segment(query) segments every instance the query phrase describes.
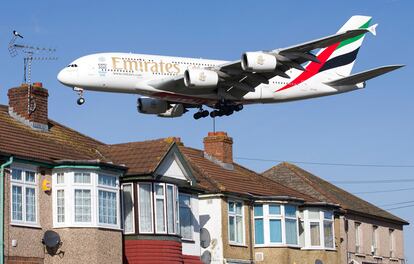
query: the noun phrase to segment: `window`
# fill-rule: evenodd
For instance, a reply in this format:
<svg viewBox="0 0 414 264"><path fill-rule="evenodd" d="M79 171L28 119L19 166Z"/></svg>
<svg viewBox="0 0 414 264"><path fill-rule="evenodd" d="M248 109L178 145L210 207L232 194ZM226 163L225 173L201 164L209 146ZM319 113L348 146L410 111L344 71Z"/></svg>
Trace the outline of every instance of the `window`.
<svg viewBox="0 0 414 264"><path fill-rule="evenodd" d="M123 221L124 233L128 234L129 233L134 233L134 203L133 188L133 184L124 184L123 187L123 193L122 191L123 197Z"/></svg>
<svg viewBox="0 0 414 264"><path fill-rule="evenodd" d="M229 240L231 243L242 244L244 243L244 231L243 210L243 204L242 202L234 201L228 201L228 218L229 236Z"/></svg>
<svg viewBox="0 0 414 264"><path fill-rule="evenodd" d="M257 245L264 244L264 222L263 205L254 204L254 220L255 240L255 244Z"/></svg>
<svg viewBox="0 0 414 264"><path fill-rule="evenodd" d="M285 205L285 219L286 239L286 244L295 245L299 244L298 243L298 234L297 215L297 211L296 206L289 205Z"/></svg>
<svg viewBox="0 0 414 264"><path fill-rule="evenodd" d="M323 222L324 232L324 244L325 248L332 248L334 247L334 243L333 224L333 213L331 212L325 211L323 212L324 218Z"/></svg>
<svg viewBox="0 0 414 264"><path fill-rule="evenodd" d="M156 232L159 233L165 233L166 231L165 202L165 191L164 184L155 184L155 208L156 228Z"/></svg>
<svg viewBox="0 0 414 264"><path fill-rule="evenodd" d="M148 183L140 183L139 186L139 229L140 233L153 233L152 220L152 184Z"/></svg>
<svg viewBox="0 0 414 264"><path fill-rule="evenodd" d="M303 227L305 236L304 247L312 249L320 249L324 248L329 249L335 249L334 238L334 217L332 211L327 211L316 209L308 209L304 211L303 218Z"/></svg>
<svg viewBox="0 0 414 264"><path fill-rule="evenodd" d="M176 195L174 192L175 190L174 185L167 185L167 214L168 232L169 234L173 234L177 232L175 231L177 219L176 208L175 210L176 204L175 199Z"/></svg>
<svg viewBox="0 0 414 264"><path fill-rule="evenodd" d="M390 258L394 258L396 257L395 252L395 244L394 229L389 229L389 238L390 254Z"/></svg>
<svg viewBox="0 0 414 264"><path fill-rule="evenodd" d="M286 245L298 245L298 223L297 206L286 204L277 204L254 204L254 212L255 244L259 246Z"/></svg>
<svg viewBox="0 0 414 264"><path fill-rule="evenodd" d="M74 198L75 200L74 205L75 211L75 222L80 222L87 223L91 222L91 190L83 189L75 189L74 193L75 193Z"/></svg>
<svg viewBox="0 0 414 264"><path fill-rule="evenodd" d="M61 227L73 226L84 227L94 226L99 227L120 228L119 217L119 197L118 176L98 173L93 171L58 171L52 175L53 209L54 213L53 216L54 226Z"/></svg>
<svg viewBox="0 0 414 264"><path fill-rule="evenodd" d="M98 174L98 204L99 209L98 216L98 220L100 224L117 225L117 221L118 209L117 211L118 203L118 197L117 178L113 176Z"/></svg>
<svg viewBox="0 0 414 264"><path fill-rule="evenodd" d="M11 213L12 217L11 222L15 224L20 224L37 225L37 194L36 173L32 171L15 168L13 168L11 175Z"/></svg>
<svg viewBox="0 0 414 264"><path fill-rule="evenodd" d="M361 253L362 251L362 247L361 249L362 243L361 245L362 239L361 234L362 236L361 229L361 223L357 222L355 222L355 244L356 248L355 249L355 253Z"/></svg>
<svg viewBox="0 0 414 264"><path fill-rule="evenodd" d="M179 203L180 225L180 232L183 239L187 239L192 240L193 238L193 231L192 233L193 225L192 219L191 204L191 196L186 194L179 194Z"/></svg>
<svg viewBox="0 0 414 264"><path fill-rule="evenodd" d="M371 249L372 255L377 256L378 254L378 236L377 234L378 230L378 226L373 225L372 228L372 232Z"/></svg>

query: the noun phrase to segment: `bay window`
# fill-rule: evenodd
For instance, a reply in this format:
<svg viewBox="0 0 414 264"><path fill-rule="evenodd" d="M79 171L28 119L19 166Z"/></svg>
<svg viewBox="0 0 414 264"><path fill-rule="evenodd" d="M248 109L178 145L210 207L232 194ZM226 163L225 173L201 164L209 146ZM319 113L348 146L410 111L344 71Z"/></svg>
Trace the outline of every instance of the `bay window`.
<svg viewBox="0 0 414 264"><path fill-rule="evenodd" d="M228 219L229 235L229 239L230 243L240 244L244 244L244 234L243 203L238 201L228 201Z"/></svg>
<svg viewBox="0 0 414 264"><path fill-rule="evenodd" d="M287 245L298 246L298 224L297 207L293 205L270 203L268 204L255 204L253 209L254 213L254 223L255 245L258 246L270 246Z"/></svg>
<svg viewBox="0 0 414 264"><path fill-rule="evenodd" d="M178 189L174 184L143 182L137 183L137 198L138 220L138 233L143 234L181 234L183 238L192 239L192 221L190 195L178 194ZM134 226L135 223L133 210L134 210L133 183L125 183L123 186L123 211L124 233L128 234L135 233ZM179 222L179 216L183 218L181 222L182 224L180 229Z"/></svg>
<svg viewBox="0 0 414 264"><path fill-rule="evenodd" d="M11 190L11 220L12 224L37 225L38 221L37 216L37 186L36 173L33 171L17 168L12 168L11 175L11 182L10 186Z"/></svg>
<svg viewBox="0 0 414 264"><path fill-rule="evenodd" d="M304 219L300 219L303 221L303 227L305 236L304 247L311 249L334 249L334 219L332 211L327 211L316 209L306 209L302 215Z"/></svg>
<svg viewBox="0 0 414 264"><path fill-rule="evenodd" d="M120 228L119 217L120 212L119 207L119 192L118 175L107 174L95 171L60 171L53 174L52 179L53 186L52 190L53 194L54 227L66 227L70 226L81 227L93 227Z"/></svg>

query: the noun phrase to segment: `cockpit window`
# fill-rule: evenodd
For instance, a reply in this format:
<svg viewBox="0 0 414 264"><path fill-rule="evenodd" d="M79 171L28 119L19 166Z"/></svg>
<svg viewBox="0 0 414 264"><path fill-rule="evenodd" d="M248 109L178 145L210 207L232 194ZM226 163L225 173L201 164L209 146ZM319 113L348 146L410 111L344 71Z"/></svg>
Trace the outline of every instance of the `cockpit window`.
<svg viewBox="0 0 414 264"><path fill-rule="evenodd" d="M71 64L66 67L78 67L77 64Z"/></svg>

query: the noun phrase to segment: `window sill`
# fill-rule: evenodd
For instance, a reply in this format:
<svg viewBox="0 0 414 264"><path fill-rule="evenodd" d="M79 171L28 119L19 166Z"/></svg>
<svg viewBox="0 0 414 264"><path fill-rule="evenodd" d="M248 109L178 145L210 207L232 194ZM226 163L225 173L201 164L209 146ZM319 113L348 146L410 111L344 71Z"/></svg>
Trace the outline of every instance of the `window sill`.
<svg viewBox="0 0 414 264"><path fill-rule="evenodd" d="M180 240L184 243L190 243L188 244L192 243L191 244L195 243L195 240L191 239L187 239L183 238Z"/></svg>
<svg viewBox="0 0 414 264"><path fill-rule="evenodd" d="M355 256L363 258L367 257L364 255L366 254L359 253L355 253Z"/></svg>
<svg viewBox="0 0 414 264"><path fill-rule="evenodd" d="M319 250L332 251L336 251L336 249L335 248L331 248L317 247L303 247L300 249L305 250Z"/></svg>
<svg viewBox="0 0 414 264"><path fill-rule="evenodd" d="M282 244L280 245L256 245L253 247L258 248L292 248L301 249L301 247L296 245L290 245Z"/></svg>
<svg viewBox="0 0 414 264"><path fill-rule="evenodd" d="M383 258L383 257L375 255L374 254L373 258L376 259L382 260Z"/></svg>
<svg viewBox="0 0 414 264"><path fill-rule="evenodd" d="M30 228L41 229L42 227L38 224L25 223L21 223L11 222L10 224L11 226L22 227L26 227Z"/></svg>
<svg viewBox="0 0 414 264"><path fill-rule="evenodd" d="M400 260L397 258L393 258L395 257L391 258L390 256L389 260L394 262L398 262Z"/></svg>
<svg viewBox="0 0 414 264"><path fill-rule="evenodd" d="M246 248L249 247L245 244L240 244L229 242L229 246L242 247Z"/></svg>

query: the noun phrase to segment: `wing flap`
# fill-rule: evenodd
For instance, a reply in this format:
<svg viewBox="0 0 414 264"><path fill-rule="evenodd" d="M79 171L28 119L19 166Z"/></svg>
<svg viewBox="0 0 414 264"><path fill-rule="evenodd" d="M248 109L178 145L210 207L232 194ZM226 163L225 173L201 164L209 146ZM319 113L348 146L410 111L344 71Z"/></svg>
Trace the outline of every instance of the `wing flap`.
<svg viewBox="0 0 414 264"><path fill-rule="evenodd" d="M390 72L399 68L403 67L405 65L390 65L388 66L384 66L369 70L355 74L336 80L326 83L327 85L334 86L338 86L355 85L384 74Z"/></svg>

